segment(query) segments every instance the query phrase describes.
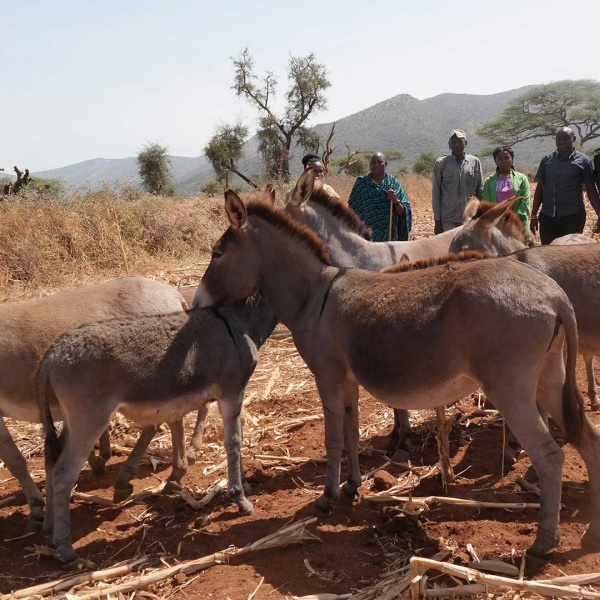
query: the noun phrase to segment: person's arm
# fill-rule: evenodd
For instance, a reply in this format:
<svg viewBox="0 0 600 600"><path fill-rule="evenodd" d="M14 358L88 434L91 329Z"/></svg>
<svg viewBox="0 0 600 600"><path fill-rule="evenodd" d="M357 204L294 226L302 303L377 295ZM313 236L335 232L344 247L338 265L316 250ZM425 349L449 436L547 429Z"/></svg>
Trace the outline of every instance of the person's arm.
<svg viewBox="0 0 600 600"><path fill-rule="evenodd" d="M476 174L477 180L475 194L478 199L481 200L483 199L483 176L481 163L479 159L476 159Z"/></svg>
<svg viewBox="0 0 600 600"><path fill-rule="evenodd" d="M434 234L436 235L442 233L441 212L441 187L442 181L441 164L441 160L438 159L435 163L433 172L432 185L432 203L434 222Z"/></svg>
<svg viewBox="0 0 600 600"><path fill-rule="evenodd" d="M537 183L532 206L531 211L530 225L531 233L535 235L538 229L538 212L543 201L543 191L545 172L545 165L546 157L540 163L535 179Z"/></svg>
<svg viewBox="0 0 600 600"><path fill-rule="evenodd" d="M492 177L489 177L485 180L483 188L482 196L481 200L488 202L492 202L494 201L494 197L492 195L492 187L491 183Z"/></svg>
<svg viewBox="0 0 600 600"><path fill-rule="evenodd" d="M600 233L600 200L599 196L598 191L594 182L590 183L586 183L585 185L588 197L589 200L598 218L596 225L593 231L593 234Z"/></svg>
<svg viewBox="0 0 600 600"><path fill-rule="evenodd" d="M518 190L514 191L516 196L523 196L523 200L517 202L514 206L514 211L519 217L527 229L526 223L528 223L530 216L530 186L527 177L523 175L521 178L521 183Z"/></svg>
<svg viewBox="0 0 600 600"><path fill-rule="evenodd" d="M359 185L359 179L357 179L353 187L348 201L348 205L352 210L358 214L359 206L359 196L358 191Z"/></svg>

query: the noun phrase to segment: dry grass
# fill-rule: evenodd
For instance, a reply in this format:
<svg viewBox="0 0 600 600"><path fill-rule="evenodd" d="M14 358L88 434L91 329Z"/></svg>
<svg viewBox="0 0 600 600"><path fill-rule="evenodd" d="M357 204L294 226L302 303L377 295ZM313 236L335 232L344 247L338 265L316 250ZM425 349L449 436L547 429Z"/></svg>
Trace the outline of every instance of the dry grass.
<svg viewBox="0 0 600 600"><path fill-rule="evenodd" d="M47 294L58 290L128 274L164 277L165 273L193 269L184 265L197 265L182 284L195 284L207 262L207 253L227 225L221 197L202 196L186 200L144 195L130 189L119 190L106 188L98 192L83 192L68 200L55 200L35 192L27 193L0 203L0 299L15 300ZM412 174L398 176L412 205L413 225L411 239L432 236L433 220L431 205L431 178ZM329 175L326 180L345 201L349 197L355 178L345 175ZM587 203L588 219L584 233L590 235L597 218ZM277 197L282 199L290 183L278 189Z"/></svg>
<svg viewBox="0 0 600 600"><path fill-rule="evenodd" d="M0 292L5 299L13 300L38 295L66 287L83 284L129 273L147 274L157 269L198 258L210 251L211 246L225 227L221 200L212 198L176 199L142 195L105 189L99 192L79 195L72 200L56 201L38 194L24 195L0 204Z"/></svg>

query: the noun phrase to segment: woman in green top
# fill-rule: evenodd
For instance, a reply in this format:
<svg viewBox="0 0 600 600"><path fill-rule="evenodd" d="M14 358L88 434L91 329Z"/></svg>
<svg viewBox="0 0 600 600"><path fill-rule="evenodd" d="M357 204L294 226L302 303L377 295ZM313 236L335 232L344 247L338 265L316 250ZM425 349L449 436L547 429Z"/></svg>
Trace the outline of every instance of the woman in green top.
<svg viewBox="0 0 600 600"><path fill-rule="evenodd" d="M523 196L523 199L514 204L513 209L522 221L525 228L529 234L530 196L530 186L527 176L514 170L514 153L511 147L505 145L496 147L493 153L493 157L496 164L496 173L485 180L482 200L494 203L502 202L516 196Z"/></svg>

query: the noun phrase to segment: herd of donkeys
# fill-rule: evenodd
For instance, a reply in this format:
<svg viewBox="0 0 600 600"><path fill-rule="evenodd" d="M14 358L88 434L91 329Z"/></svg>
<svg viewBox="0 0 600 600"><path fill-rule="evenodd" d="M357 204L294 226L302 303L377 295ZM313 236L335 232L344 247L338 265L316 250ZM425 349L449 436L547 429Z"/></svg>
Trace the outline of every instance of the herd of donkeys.
<svg viewBox="0 0 600 600"><path fill-rule="evenodd" d="M317 514L327 516L339 495L358 498L361 476L358 458L358 385L396 410L391 437L400 448L409 449L408 409L440 408L480 388L504 416L510 429L529 456L541 483L541 503L537 535L527 553L543 557L558 544L563 452L548 430L549 415L579 451L588 469L591 523L582 541L592 549L600 548L600 436L587 418L575 378L577 353L585 356L592 409L599 408L592 361L600 351L600 245L582 236L571 236L550 246L530 247L520 221L511 210L512 200L492 206L473 199L467 204L462 227L433 237L404 242L373 243L366 228L346 205L326 194L310 168L301 176L284 210L276 208L272 186L258 199L245 203L230 189L224 195L229 228L214 245L210 264L193 297L184 297L172 286L140 277L127 277L58 293L53 296L0 305L0 417L44 423L46 435L46 502L28 472L26 462L0 418L0 458L21 484L30 508L28 531L44 530L67 566L79 566L70 530L70 496L85 460L98 472L111 455L107 429L116 410L143 427L140 439L120 471L115 487L115 500L128 497L137 465L159 425L167 422L172 434L173 464L168 483L177 487L188 467L183 418L189 411L199 411L191 447L200 449L208 403L217 401L223 420L230 495L243 516L253 512L243 471L241 414L245 388L257 364L258 350L280 321L290 329L298 351L314 375L324 411L327 464L324 491L314 504ZM342 452L346 451L347 478L340 488ZM59 434L54 421L64 422Z"/></svg>

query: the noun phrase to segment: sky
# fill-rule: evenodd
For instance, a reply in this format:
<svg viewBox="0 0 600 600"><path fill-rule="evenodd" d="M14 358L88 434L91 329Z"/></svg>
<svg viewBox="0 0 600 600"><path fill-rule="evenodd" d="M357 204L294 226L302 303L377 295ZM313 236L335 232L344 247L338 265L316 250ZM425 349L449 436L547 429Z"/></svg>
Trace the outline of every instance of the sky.
<svg viewBox="0 0 600 600"><path fill-rule="evenodd" d="M176 156L199 156L218 126L240 120L254 132L259 113L232 90L233 74L231 59L247 46L254 57L257 75L272 70L279 78L280 96L286 88L286 66L290 55L303 56L313 52L329 73L328 109L315 114L309 124L333 121L405 92L421 100L444 92L490 94L529 85L569 78L600 78L600 69L594 43L600 21L600 1L533 0L503 1L380 0L376 3L350 0L244 2L236 0L104 1L100 3L60 0L17 3L0 0L0 166L10 171L14 163L33 172L60 167L94 158L119 158L136 155L147 142L159 142ZM589 37L585 38L586 24L590 24Z"/></svg>

